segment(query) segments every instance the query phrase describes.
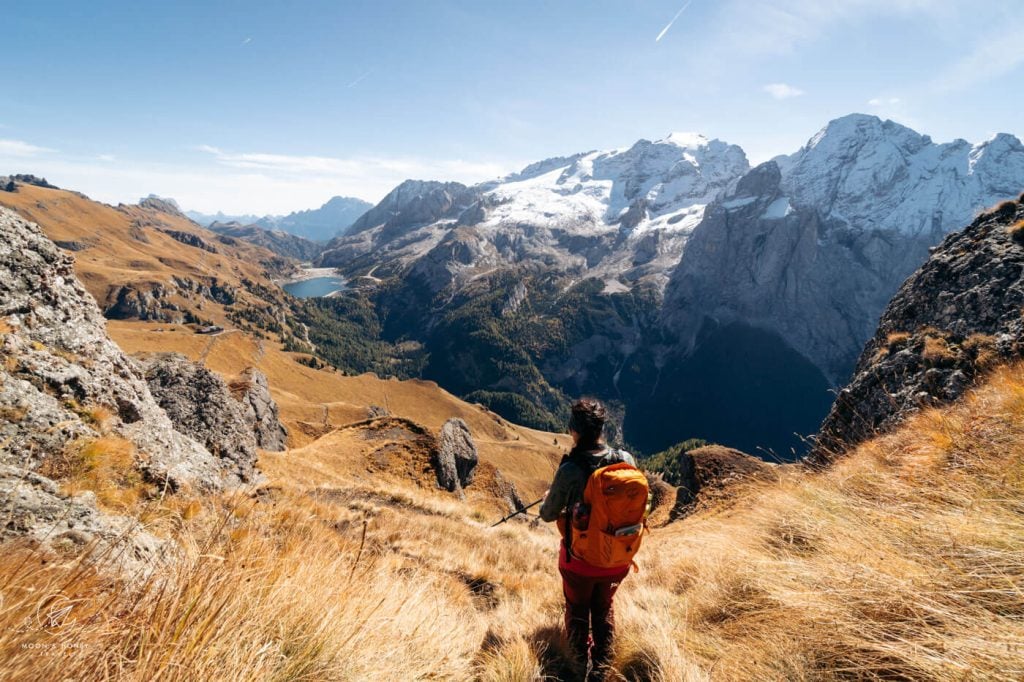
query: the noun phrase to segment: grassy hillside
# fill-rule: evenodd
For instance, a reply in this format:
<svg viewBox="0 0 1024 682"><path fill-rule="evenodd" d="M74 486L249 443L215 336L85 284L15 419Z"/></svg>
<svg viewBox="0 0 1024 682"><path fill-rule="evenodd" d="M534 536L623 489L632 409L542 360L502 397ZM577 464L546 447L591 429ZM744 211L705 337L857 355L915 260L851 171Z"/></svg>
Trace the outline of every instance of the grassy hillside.
<svg viewBox="0 0 1024 682"><path fill-rule="evenodd" d="M0 563L4 599L0 613L0 650L7 674L16 679L104 677L115 679L440 679L529 680L566 673L558 635L561 594L553 559L558 538L549 527L524 522L488 529L495 510L482 498L463 501L400 478L357 478L340 455L344 442L313 442L297 452L262 456L261 463L273 482L261 492L209 501L150 500L137 510L157 532L182 539L183 555L171 569L141 585L119 585L82 566L7 548ZM957 406L924 412L895 433L869 442L827 472L815 473L791 467L681 521L654 530L640 558L640 572L629 576L619 593L616 667L622 678L639 680L770 679L1019 679L1024 672L1024 387L1024 367L1002 369Z"/></svg>
<svg viewBox="0 0 1024 682"><path fill-rule="evenodd" d="M64 248L75 251L76 274L104 311L117 305L119 295L162 291L151 304L152 313L170 318L183 313L186 320L270 331L283 332L281 315L274 311L286 308L287 297L270 279L295 268L291 262L261 248L239 240L220 237L181 216L139 206L113 207L95 202L76 192L20 184L16 192L0 192L0 204L39 224L46 235Z"/></svg>
<svg viewBox="0 0 1024 682"><path fill-rule="evenodd" d="M314 369L300 362L307 355L285 352L277 342L255 339L245 333L235 331L212 336L195 335L185 326L123 321L108 322L109 335L128 353L167 351L179 352L230 379L249 367L257 367L267 375L272 395L278 404L282 421L289 430L289 446L296 449L308 446L337 428L366 419L370 406L383 408L396 415L410 419L437 434L446 419L457 417L466 421L480 450L481 460L500 469L526 495L539 496L544 490L561 455L569 446L568 436L540 432L513 424L484 408L464 402L429 381L381 379L374 375L346 376L330 368ZM335 466L344 466L343 459Z"/></svg>

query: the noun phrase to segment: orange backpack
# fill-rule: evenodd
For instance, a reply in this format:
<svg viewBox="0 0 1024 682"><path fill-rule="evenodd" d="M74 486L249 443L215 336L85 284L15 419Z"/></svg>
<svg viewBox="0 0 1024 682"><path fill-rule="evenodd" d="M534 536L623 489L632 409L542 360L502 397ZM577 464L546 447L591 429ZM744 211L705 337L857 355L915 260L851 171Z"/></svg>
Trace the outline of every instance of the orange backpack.
<svg viewBox="0 0 1024 682"><path fill-rule="evenodd" d="M650 503L650 492L646 476L632 464L619 462L595 470L588 479L583 494L583 504L589 506L589 520L585 529L571 528L571 543L570 547L572 555L594 566L606 568L630 565L647 531L646 520Z"/></svg>

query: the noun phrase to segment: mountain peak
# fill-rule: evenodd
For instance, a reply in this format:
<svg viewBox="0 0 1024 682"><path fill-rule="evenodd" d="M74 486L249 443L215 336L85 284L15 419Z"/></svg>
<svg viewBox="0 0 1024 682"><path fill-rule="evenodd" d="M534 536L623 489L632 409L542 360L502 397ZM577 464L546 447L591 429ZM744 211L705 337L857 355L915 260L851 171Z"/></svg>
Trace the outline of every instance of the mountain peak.
<svg viewBox="0 0 1024 682"><path fill-rule="evenodd" d="M837 147L845 147L868 140L887 140L902 147L916 147L930 143L931 139L903 125L888 119L883 120L877 116L857 113L853 113L831 121L809 140L803 149L810 150L819 148L831 149Z"/></svg>
<svg viewBox="0 0 1024 682"><path fill-rule="evenodd" d="M690 149L704 147L709 144L709 139L702 134L695 132L671 132L662 142L674 144L680 147Z"/></svg>
<svg viewBox="0 0 1024 682"><path fill-rule="evenodd" d="M1014 135L1007 133L997 133L984 142L977 146L980 148L1003 149L1010 151L1024 151L1024 145L1019 138Z"/></svg>
<svg viewBox="0 0 1024 682"><path fill-rule="evenodd" d="M161 197L155 194L151 194L146 197L141 199L138 203L139 207L147 208L171 215L186 217L178 204L173 198Z"/></svg>

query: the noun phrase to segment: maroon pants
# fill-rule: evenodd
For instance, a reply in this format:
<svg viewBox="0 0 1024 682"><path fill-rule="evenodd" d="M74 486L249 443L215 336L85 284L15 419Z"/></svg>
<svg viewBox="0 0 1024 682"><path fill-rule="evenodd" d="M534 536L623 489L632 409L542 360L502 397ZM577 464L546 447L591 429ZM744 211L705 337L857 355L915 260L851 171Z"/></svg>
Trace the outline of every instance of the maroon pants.
<svg viewBox="0 0 1024 682"><path fill-rule="evenodd" d="M566 602L565 625L569 647L579 662L585 666L589 656L596 670L610 663L614 630L614 618L613 597L619 585L628 573L629 567L624 568L620 574L599 577L582 575L560 565L559 569L563 580L563 590Z"/></svg>

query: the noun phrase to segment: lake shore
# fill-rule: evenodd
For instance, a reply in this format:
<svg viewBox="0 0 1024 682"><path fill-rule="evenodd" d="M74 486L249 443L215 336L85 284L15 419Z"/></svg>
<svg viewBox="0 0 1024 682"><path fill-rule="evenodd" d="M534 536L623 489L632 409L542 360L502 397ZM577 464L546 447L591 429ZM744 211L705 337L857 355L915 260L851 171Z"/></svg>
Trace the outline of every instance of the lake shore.
<svg viewBox="0 0 1024 682"><path fill-rule="evenodd" d="M341 278L336 269L331 267L308 267L302 266L296 274L284 279L274 280L276 284L283 287L284 285L297 283L313 279L334 277Z"/></svg>

